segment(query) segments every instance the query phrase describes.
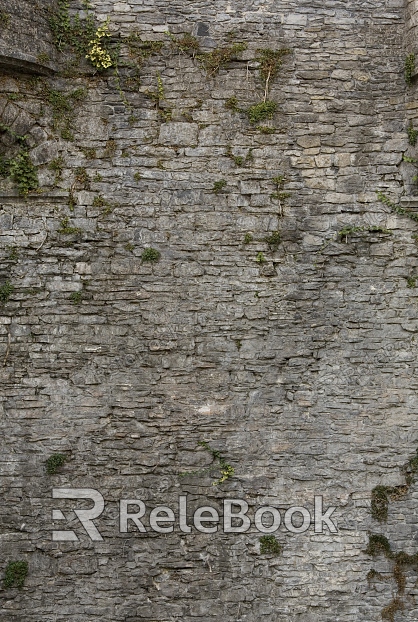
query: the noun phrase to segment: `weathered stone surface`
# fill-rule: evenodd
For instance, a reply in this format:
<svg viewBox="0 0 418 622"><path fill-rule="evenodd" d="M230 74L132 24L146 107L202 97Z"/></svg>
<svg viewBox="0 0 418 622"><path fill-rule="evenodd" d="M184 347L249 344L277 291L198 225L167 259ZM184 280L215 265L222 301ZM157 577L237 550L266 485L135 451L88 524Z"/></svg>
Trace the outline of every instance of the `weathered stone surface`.
<svg viewBox="0 0 418 622"><path fill-rule="evenodd" d="M58 145L53 141L47 141L42 143L35 148L31 152L31 158L34 164L37 166L47 163L58 156Z"/></svg>
<svg viewBox="0 0 418 622"><path fill-rule="evenodd" d="M86 87L87 99L75 104L68 126L31 82L9 74L0 78L0 121L13 131L1 131L1 153L13 158L19 147L12 132L29 135L27 145L41 181L41 192L18 197L13 179L0 179L0 287L9 281L15 288L0 304L0 489L0 577L10 560L26 559L30 568L24 587L0 592L0 618L6 622L132 622L224 620L228 622L377 622L397 591L392 560L365 554L369 532L386 534L395 552L416 553L416 484L389 505L388 522L380 524L370 516L371 491L376 485L401 486L406 482L403 467L417 448L417 270L416 223L376 201L376 189L413 212L417 206L414 164L401 159L418 157L405 132L411 120L418 127L415 81L408 89L403 74L405 55L417 50L418 2L394 0L313 2L309 0L215 2L209 3L130 0L114 3L96 0L93 13L101 24L110 16L110 30L129 66L101 73L84 63L74 76L49 79L49 88L64 93ZM314 495L324 495L324 506L335 505L339 533L289 533L282 525L275 535L283 548L282 556L260 555L260 534L253 526L244 534L181 532L158 534L149 529L149 510L163 504L178 512L178 496L189 495L189 523L196 508L208 504L221 512L224 498L245 498L251 515L264 504L284 511L292 505L313 509ZM67 60L54 51L45 15L35 2L4 0L1 9L12 16L9 26L0 32L0 50L13 63L22 53L33 68L51 65L44 58ZM249 47L209 78L198 59L171 46L165 32L196 35L206 51L225 43L229 31ZM245 110L264 99L256 49L288 47L290 51L267 96L278 104L274 118L251 125ZM104 494L106 509L95 521L104 541L91 542L72 510L91 507L91 501L52 500L52 488L94 488ZM133 64L123 39L134 32L147 41L166 41L164 51L142 60L140 85L129 82ZM147 504L146 532L119 533L119 499L138 499ZM394 620L417 621L415 567L407 565L404 608ZM218 486L219 466L198 442L206 440L234 467L235 475ZM56 475L46 475L45 460L58 451L68 458ZM74 529L79 542L52 542L52 529ZM162 109L145 93L154 93L159 75L166 98ZM162 254L157 263L143 261L143 250L152 247ZM239 111L224 107L230 97L237 97ZM365 579L373 567L387 580ZM60 508L67 520L52 520L52 509ZM73 15L81 3L70 2Z"/></svg>
<svg viewBox="0 0 418 622"><path fill-rule="evenodd" d="M0 68L12 72L19 71L47 75L53 72L56 52L52 42L52 36L48 26L48 7L52 8L50 3L42 5L29 0L2 0L1 11L0 36Z"/></svg>
<svg viewBox="0 0 418 622"><path fill-rule="evenodd" d="M197 138L198 128L196 124L188 123L166 123L161 125L159 136L159 142L162 144L185 146L191 147L197 143Z"/></svg>

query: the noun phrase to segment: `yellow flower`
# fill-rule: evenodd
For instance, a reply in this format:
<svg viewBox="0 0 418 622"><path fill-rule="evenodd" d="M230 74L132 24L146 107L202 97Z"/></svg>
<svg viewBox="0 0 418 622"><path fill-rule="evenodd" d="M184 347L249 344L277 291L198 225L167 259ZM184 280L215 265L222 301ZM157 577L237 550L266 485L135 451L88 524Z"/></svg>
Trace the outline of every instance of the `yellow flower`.
<svg viewBox="0 0 418 622"><path fill-rule="evenodd" d="M95 34L95 38L89 42L89 46L91 46L86 57L95 67L105 69L111 67L113 63L109 53L101 44L101 39L104 37L109 37L110 33L108 27L109 17L102 26L98 28Z"/></svg>

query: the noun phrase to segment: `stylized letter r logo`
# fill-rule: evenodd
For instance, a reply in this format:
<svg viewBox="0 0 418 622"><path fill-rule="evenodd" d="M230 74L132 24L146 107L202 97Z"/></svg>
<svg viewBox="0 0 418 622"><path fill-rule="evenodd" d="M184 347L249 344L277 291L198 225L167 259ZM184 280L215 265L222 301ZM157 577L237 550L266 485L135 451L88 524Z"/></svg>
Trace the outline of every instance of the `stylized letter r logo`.
<svg viewBox="0 0 418 622"><path fill-rule="evenodd" d="M88 499L94 502L93 508L86 510L73 510L82 524L92 541L102 541L103 539L100 533L97 529L92 520L100 516L104 509L104 499L100 492L94 489L82 489L60 488L55 488L52 492L53 499ZM66 531L53 531L52 537L53 541L78 541L78 538L73 530ZM61 510L54 509L52 512L52 520L65 520L65 517Z"/></svg>

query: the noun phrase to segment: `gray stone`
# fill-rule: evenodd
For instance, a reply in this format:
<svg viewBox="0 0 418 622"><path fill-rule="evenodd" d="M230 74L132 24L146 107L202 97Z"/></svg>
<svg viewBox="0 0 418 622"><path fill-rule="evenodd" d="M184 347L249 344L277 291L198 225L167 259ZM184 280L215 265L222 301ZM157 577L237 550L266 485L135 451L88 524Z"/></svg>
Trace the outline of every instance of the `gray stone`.
<svg viewBox="0 0 418 622"><path fill-rule="evenodd" d="M159 143L167 145L174 145L192 147L197 144L197 138L198 128L197 124L189 123L166 123L161 125L159 136Z"/></svg>
<svg viewBox="0 0 418 622"><path fill-rule="evenodd" d="M47 141L42 143L33 149L30 154L31 155L31 159L34 165L37 166L48 163L52 160L57 157L58 153L58 146L56 142L52 141Z"/></svg>
<svg viewBox="0 0 418 622"><path fill-rule="evenodd" d="M190 622L342 622L377 621L396 595L406 605L394 618L416 622L416 568L404 563L405 594L398 594L393 559L365 554L370 533L386 535L394 552L417 553L417 485L406 486L405 469L416 454L418 404L417 223L407 216L417 212L416 164L402 161L402 154L418 159L417 148L408 143L407 127L418 129L417 82L405 85L404 57L416 50L418 15L416 0L353 0L328 2L252 0L211 3L159 0L96 1L92 10L98 26L110 18L111 46L121 43L120 66L101 73L83 58L71 78L52 73L54 62L69 75L70 49L56 50L48 26L49 12L33 0L3 0L0 13L0 66L7 69L0 82L0 153L6 160L29 148L41 185L40 192L19 194L15 178L0 178L0 397L1 581L9 561L27 559L30 571L22 589L0 589L2 620L13 621ZM188 495L188 523L199 506L210 505L222 515L224 499L246 499L251 519L258 507L273 506L281 512L282 525L274 535L283 548L279 556L260 553L262 533L253 526L246 533L184 533L177 523L172 534L150 530L150 509L167 505L178 515L178 495ZM324 507L334 506L339 533L286 532L283 519L289 506L305 506L312 516L315 495L323 496ZM229 31L249 47L208 76L202 65L203 58L174 46L165 33L198 35L203 53L226 45ZM52 488L97 488L105 498L105 511L94 521L104 540L92 542L73 511L92 507L88 500L52 499ZM291 49L265 95L258 48ZM141 500L147 505L142 534L130 520L128 533L119 533L119 500ZM136 33L144 41L164 41L163 51L140 59L140 86L132 79L137 61L125 38ZM47 88L67 94L84 87L88 95L61 119L52 109ZM390 494L387 523L371 518L371 490L380 485L400 488ZM267 98L278 104L273 118L251 125L245 110ZM46 474L45 461L57 452L68 458L56 474ZM78 542L53 542L52 529L74 529ZM235 471L219 485L222 464L216 451ZM377 189L402 206L403 212L377 200ZM41 84L25 79L50 67L51 73ZM78 2L70 0L71 14L85 16ZM165 100L154 100L159 75ZM230 97L237 97L238 112L224 107ZM366 580L372 567L385 577ZM65 518L52 521L52 510L61 509ZM14 133L29 133L25 144Z"/></svg>

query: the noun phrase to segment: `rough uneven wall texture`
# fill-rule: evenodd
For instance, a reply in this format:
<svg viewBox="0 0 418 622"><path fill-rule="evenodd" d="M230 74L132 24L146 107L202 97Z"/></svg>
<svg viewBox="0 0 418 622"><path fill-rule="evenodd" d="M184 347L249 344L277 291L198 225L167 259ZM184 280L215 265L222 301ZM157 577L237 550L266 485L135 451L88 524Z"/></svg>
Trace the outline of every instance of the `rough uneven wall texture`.
<svg viewBox="0 0 418 622"><path fill-rule="evenodd" d="M125 109L112 76L52 80L55 89L88 85L88 100L77 109L72 143L52 131L48 113L35 97L28 107L10 94L26 93L26 84L8 77L1 79L2 109L8 124L30 133L32 156L46 194L19 200L8 181L3 184L0 215L2 252L1 277L16 286L8 302L2 306L1 499L1 567L20 558L30 563L25 588L0 591L2 620L24 622L155 622L224 620L230 622L377 622L397 591L390 560L365 554L369 531L386 534L394 551L417 552L415 488L390 505L387 525L370 519L370 495L375 485L403 485L402 467L417 447L417 290L406 285L417 272L416 224L376 201L376 190L382 190L395 201L410 191L410 170L401 164L403 151L415 157L406 135L415 89L406 87L403 74L407 15L402 0L250 0L199 2L133 0L126 3L94 2L94 12L102 21L109 15L113 34L138 31L144 40L168 40L163 31L200 33L203 46L218 45L232 29L249 48L211 80L188 55L167 50L145 61L140 90L126 93L133 110ZM178 494L189 494L189 506L220 505L225 497L244 497L253 509L261 505L311 507L315 493L337 508L338 535L277 532L284 553L277 557L259 555L259 534L146 534L117 532L118 499L142 499L151 508L160 503L176 508ZM61 503L81 542L52 543L52 487L96 488L106 497L106 511L96 522L105 541L91 543L71 511L73 502ZM259 101L263 91L254 60L256 48L286 46L291 50L269 96L279 104L274 134L263 134L223 105L234 95L243 109ZM206 439L234 466L235 475L220 486L212 486L213 475L179 476L181 472L198 471L211 463L210 455L197 444ZM418 619L416 572L407 565L404 610L396 612L396 622ZM173 118L166 123L144 91L155 89L158 71ZM57 451L69 457L58 475L45 475L44 460ZM280 217L273 177L286 176L285 190L291 194ZM65 160L58 193L48 164L60 154ZM145 246L159 249L162 259L154 265L140 261ZM84 166L91 181L80 188L73 174ZM282 241L275 251L264 238L279 229ZM369 568L375 568L389 580L366 581ZM65 195L72 186L77 203L71 212ZM228 183L220 194L213 193L214 183L222 179ZM66 217L78 233L66 234L62 222ZM348 225L361 229L341 237L337 233ZM81 304L72 304L70 294L82 291ZM238 167L231 155L248 159ZM255 261L261 251L267 263ZM243 244L247 232L254 240Z"/></svg>
<svg viewBox="0 0 418 622"><path fill-rule="evenodd" d="M408 52L415 52L417 45L416 36L418 24L418 4L417 0L407 0L406 5L406 27L405 40Z"/></svg>
<svg viewBox="0 0 418 622"><path fill-rule="evenodd" d="M25 67L29 65L39 65L39 69L43 71L50 66L51 61L54 60L55 54L52 42L52 37L48 27L47 18L44 8L53 6L52 2L37 3L33 0L2 0L0 7L0 67L5 66L10 70ZM46 62L41 55L49 55L50 61Z"/></svg>

